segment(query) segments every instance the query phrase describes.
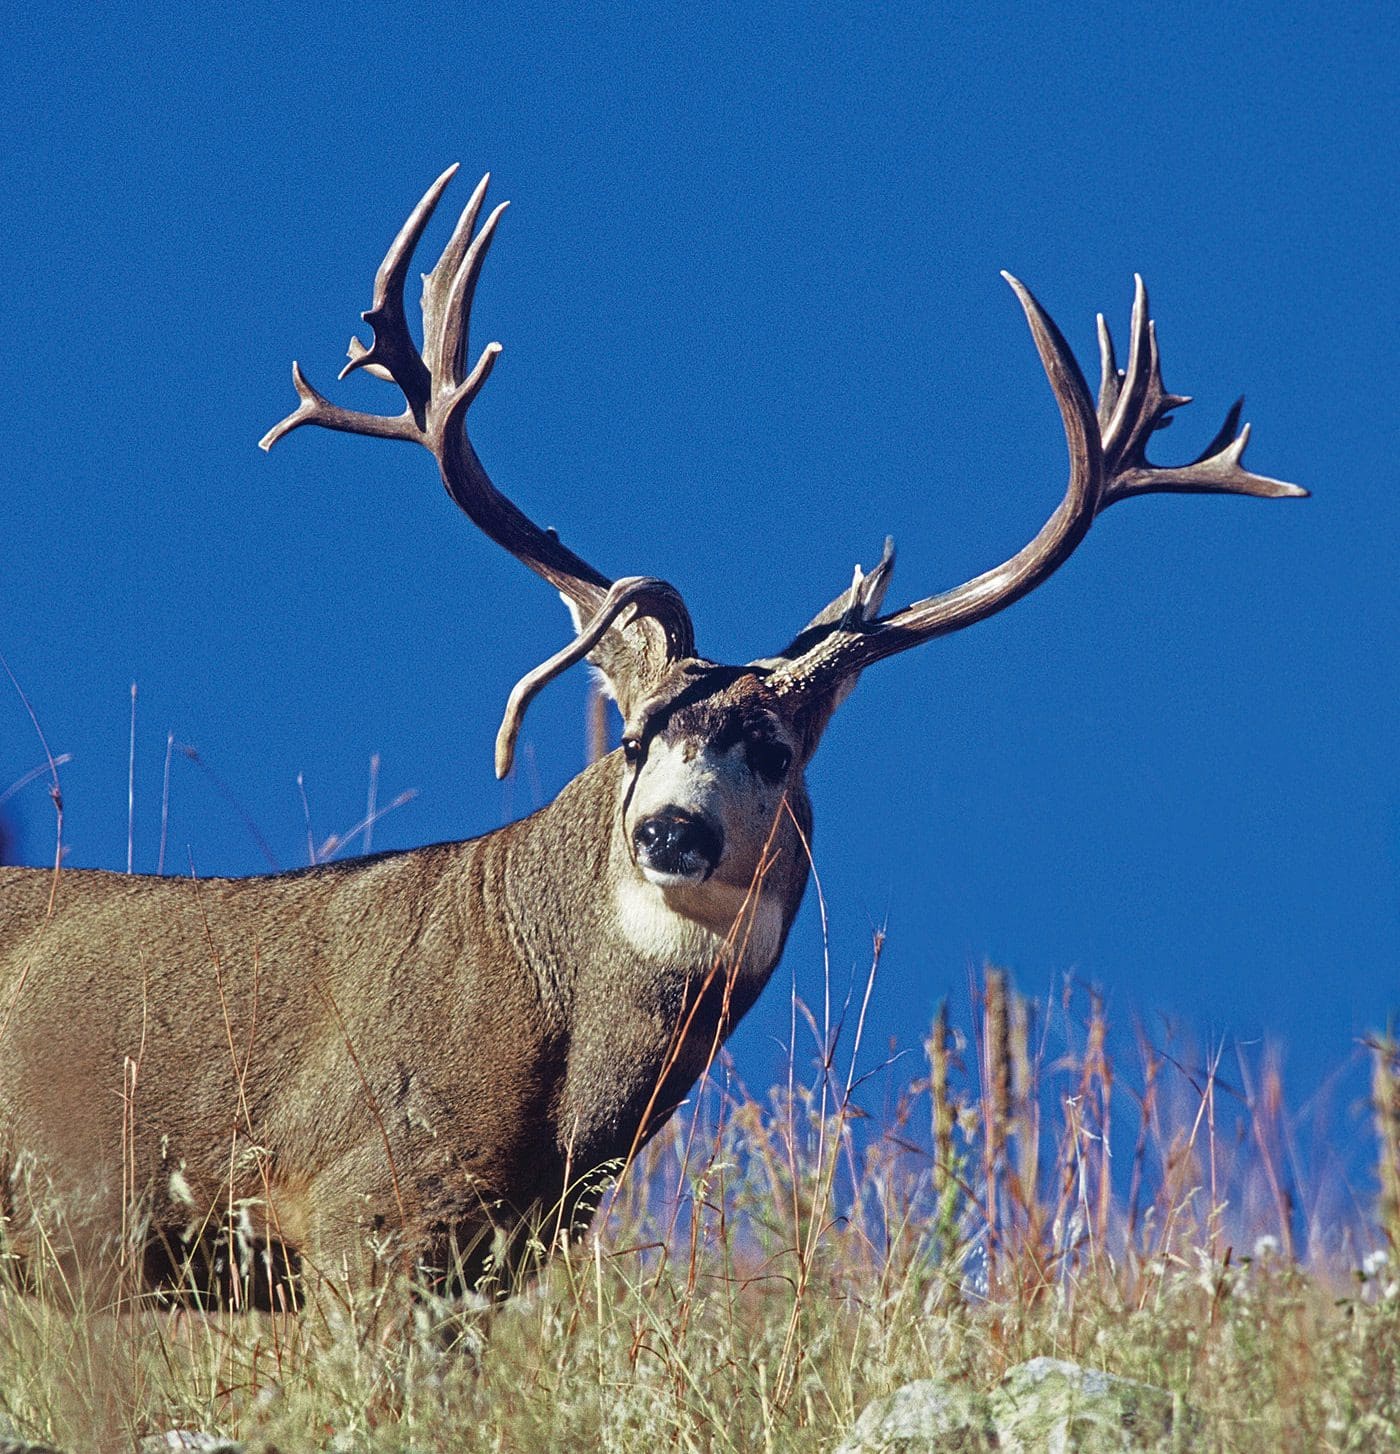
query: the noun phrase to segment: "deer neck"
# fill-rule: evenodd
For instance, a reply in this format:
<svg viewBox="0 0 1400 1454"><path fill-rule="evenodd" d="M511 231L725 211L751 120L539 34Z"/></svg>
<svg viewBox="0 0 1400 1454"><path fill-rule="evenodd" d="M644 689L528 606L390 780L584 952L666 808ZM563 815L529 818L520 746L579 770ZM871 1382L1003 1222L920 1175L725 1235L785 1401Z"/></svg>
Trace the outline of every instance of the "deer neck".
<svg viewBox="0 0 1400 1454"><path fill-rule="evenodd" d="M503 880L507 892L532 902L531 944L522 955L539 982L541 997L568 1047L565 1085L559 1111L561 1138L590 1165L627 1153L638 1137L645 1141L686 1095L717 1049L760 993L780 955L805 884L806 864L799 841L778 855L761 885L723 883L709 896L664 891L643 879L630 858L621 829L621 764L614 756L592 766L537 815L505 830L510 854ZM811 830L806 796L796 810L805 833Z"/></svg>

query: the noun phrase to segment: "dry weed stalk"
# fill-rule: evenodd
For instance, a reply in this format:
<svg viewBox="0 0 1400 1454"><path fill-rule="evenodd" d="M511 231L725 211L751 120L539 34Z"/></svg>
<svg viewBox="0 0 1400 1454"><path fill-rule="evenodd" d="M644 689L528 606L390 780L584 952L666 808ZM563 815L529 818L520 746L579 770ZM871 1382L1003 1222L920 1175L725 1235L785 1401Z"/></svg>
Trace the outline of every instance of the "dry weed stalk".
<svg viewBox="0 0 1400 1454"><path fill-rule="evenodd" d="M1385 1033L1369 1042L1372 1061L1372 1105L1379 1150L1378 1178L1380 1185L1379 1221L1381 1230L1389 1245L1392 1257L1400 1258L1400 1043L1391 1027Z"/></svg>

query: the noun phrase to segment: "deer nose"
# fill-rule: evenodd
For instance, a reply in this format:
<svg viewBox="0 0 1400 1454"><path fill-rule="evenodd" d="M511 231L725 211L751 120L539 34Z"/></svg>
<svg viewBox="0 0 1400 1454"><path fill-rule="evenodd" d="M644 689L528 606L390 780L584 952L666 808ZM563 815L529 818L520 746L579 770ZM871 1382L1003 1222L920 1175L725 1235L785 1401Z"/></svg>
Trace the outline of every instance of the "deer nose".
<svg viewBox="0 0 1400 1454"><path fill-rule="evenodd" d="M634 829L633 840L639 865L658 874L702 881L709 877L718 863L723 850L723 834L719 826L683 809L668 808L645 819Z"/></svg>

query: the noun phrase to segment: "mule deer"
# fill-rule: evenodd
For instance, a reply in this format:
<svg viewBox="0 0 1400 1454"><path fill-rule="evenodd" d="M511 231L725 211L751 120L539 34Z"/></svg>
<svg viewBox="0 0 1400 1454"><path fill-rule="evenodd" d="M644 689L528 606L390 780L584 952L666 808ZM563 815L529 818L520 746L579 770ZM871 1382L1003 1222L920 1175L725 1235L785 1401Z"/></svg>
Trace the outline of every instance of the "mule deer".
<svg viewBox="0 0 1400 1454"><path fill-rule="evenodd" d="M1125 368L1100 320L1102 371L1097 410L1062 335L1027 289L1008 274L1061 411L1070 454L1068 492L1038 534L1009 560L958 587L880 616L894 561L891 545L777 652L734 667L698 656L691 619L676 589L651 576L608 580L494 488L467 438L464 419L500 352L492 342L468 368L468 329L474 291L505 204L477 227L487 180L477 187L424 286L422 351L411 338L403 297L411 257L455 167L428 189L391 245L376 275L369 346L353 339L347 365L397 385L406 407L393 417L352 412L327 401L292 365L299 406L261 440L265 449L304 424L426 445L451 498L479 528L559 591L574 618L575 638L513 689L497 741L496 772L507 772L524 708L547 681L586 657L602 675L624 719L622 746L578 775L548 807L486 836L266 877L193 880L71 870L0 871L0 1104L11 1245L22 1255L35 1243L41 1185L67 1213L69 1255L83 1268L116 1250L175 1248L192 1257L201 1232L236 1217L251 1237L324 1274L362 1276L375 1239L410 1274L456 1274L472 1285L521 1264L525 1227L581 1228L602 1168L617 1169L666 1121L773 973L805 887L812 817L802 775L831 715L868 665L998 612L1045 580L1075 549L1098 513L1120 498L1161 491L1301 496L1303 489L1245 471L1239 403L1200 458L1175 468L1148 462L1148 439L1186 399L1164 390L1146 295L1138 280Z"/></svg>

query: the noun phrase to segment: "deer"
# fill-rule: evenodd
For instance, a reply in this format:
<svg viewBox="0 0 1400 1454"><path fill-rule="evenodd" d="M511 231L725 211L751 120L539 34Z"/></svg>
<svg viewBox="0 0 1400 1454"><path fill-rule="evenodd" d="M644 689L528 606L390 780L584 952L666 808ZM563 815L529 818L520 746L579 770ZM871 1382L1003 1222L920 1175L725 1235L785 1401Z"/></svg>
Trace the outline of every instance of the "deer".
<svg viewBox="0 0 1400 1454"><path fill-rule="evenodd" d="M1306 489L1245 470L1241 399L1197 459L1174 467L1149 462L1147 444L1189 398L1166 391L1145 288L1137 278L1124 367L1101 315L1098 403L1057 326L1019 279L1003 274L1024 313L1068 439L1069 481L1061 502L1024 548L974 579L881 615L895 560L892 543L777 651L734 666L703 657L681 593L659 577L606 577L494 487L469 440L465 419L501 353L495 341L470 360L469 327L478 282L506 203L480 220L490 176L477 185L422 288L422 347L409 326L404 287L415 249L457 167L434 181L396 235L375 275L367 344L352 338L342 377L359 369L397 389L403 409L380 416L335 405L291 366L298 406L260 440L264 451L304 425L417 444L432 452L448 496L479 530L552 586L572 615L573 637L511 690L496 742L495 773L508 774L524 711L547 682L587 660L619 709L622 739L533 814L482 836L258 877L155 877L76 869L0 869L0 1145L6 1247L21 1268L46 1244L89 1280L109 1263L131 1268L144 1297L182 1275L216 1297L238 1255L247 1304L298 1298L310 1279L350 1288L390 1267L416 1286L508 1290L562 1243L585 1232L603 1189L675 1113L774 973L808 881L813 817L803 775L834 712L869 666L1000 612L1052 576L1112 503L1157 491L1299 498ZM62 1210L62 1238L44 1219Z"/></svg>

